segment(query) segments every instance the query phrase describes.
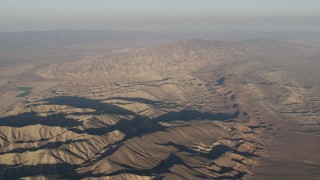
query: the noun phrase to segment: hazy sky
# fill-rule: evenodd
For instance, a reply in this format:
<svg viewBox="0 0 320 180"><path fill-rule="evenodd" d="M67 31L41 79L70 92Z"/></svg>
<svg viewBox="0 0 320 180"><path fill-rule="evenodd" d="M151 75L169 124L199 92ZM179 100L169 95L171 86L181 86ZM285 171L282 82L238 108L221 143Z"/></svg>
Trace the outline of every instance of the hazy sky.
<svg viewBox="0 0 320 180"><path fill-rule="evenodd" d="M252 28L261 29L273 29L277 30L288 29L319 29L320 23L320 0L0 0L0 31L42 30L61 29L96 29L129 30L164 31L182 30L186 31L220 29L248 29Z"/></svg>

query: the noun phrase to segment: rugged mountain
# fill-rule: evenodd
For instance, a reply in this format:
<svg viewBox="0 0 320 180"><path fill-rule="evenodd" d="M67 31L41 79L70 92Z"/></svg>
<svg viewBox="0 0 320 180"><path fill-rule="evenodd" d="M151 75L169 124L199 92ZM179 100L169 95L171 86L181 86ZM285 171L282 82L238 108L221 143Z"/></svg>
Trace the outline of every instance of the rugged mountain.
<svg viewBox="0 0 320 180"><path fill-rule="evenodd" d="M150 48L134 50L109 56L90 56L76 62L58 63L37 71L36 75L44 78L62 81L61 85L36 97L30 97L1 111L0 128L0 174L2 178L20 178L24 177L53 178L170 179L211 179L250 178L259 162L270 155L266 146L277 129L271 126L273 121L291 120L297 124L306 124L314 129L319 127L319 100L317 96L319 85L299 84L302 80L295 78L292 68L297 65L286 66L295 60L296 49L301 49L302 45L286 41L262 40L230 42L224 41L191 40ZM320 135L312 130L311 135ZM280 62L276 60L280 58L287 58ZM310 53L317 50L309 49Z"/></svg>

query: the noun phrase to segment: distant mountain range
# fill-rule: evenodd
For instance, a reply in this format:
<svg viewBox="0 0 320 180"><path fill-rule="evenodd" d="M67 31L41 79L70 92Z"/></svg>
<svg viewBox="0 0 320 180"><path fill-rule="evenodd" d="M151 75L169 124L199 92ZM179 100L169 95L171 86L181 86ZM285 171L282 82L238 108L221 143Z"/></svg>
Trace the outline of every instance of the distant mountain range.
<svg viewBox="0 0 320 180"><path fill-rule="evenodd" d="M127 43L161 43L169 41L171 42L175 40L199 38L216 39L246 39L267 38L265 39L282 38L286 39L294 37L309 38L320 37L320 32L312 31L287 31L265 32L261 32L246 30L215 30L203 32L170 32L163 33L155 32L123 31L101 30L54 30L50 31L32 31L10 32L0 32L0 48L8 48L39 47L57 45L89 44L94 44L113 43L118 44Z"/></svg>
<svg viewBox="0 0 320 180"><path fill-rule="evenodd" d="M34 47L38 47L54 45L61 45L84 44L88 44L115 43L119 44L124 43L149 42L147 43L153 42L162 41L161 42L172 39L172 35L166 34L147 32L121 31L99 30L54 30L52 31L34 31L12 32L4 32L0 33L0 48L13 48Z"/></svg>

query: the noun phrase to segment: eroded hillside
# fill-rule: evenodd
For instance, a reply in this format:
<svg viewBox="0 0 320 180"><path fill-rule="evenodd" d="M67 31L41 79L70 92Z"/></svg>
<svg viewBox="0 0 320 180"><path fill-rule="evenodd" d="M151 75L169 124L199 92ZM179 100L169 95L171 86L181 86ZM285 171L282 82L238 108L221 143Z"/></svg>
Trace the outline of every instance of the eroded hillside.
<svg viewBox="0 0 320 180"><path fill-rule="evenodd" d="M2 178L42 177L53 178L177 179L248 178L255 173L255 168L262 159L270 155L266 144L272 143L269 138L276 132L271 122L284 119L319 128L319 113L318 84L312 87L302 84L289 73L293 72L277 62L277 59L292 53L299 44L279 41L255 41L233 42L192 40L151 48L134 50L110 56L91 56L76 62L54 64L35 73L40 77L62 81L61 85L36 97L32 97L2 110L0 122L0 172ZM320 135L315 131L310 130L312 135Z"/></svg>

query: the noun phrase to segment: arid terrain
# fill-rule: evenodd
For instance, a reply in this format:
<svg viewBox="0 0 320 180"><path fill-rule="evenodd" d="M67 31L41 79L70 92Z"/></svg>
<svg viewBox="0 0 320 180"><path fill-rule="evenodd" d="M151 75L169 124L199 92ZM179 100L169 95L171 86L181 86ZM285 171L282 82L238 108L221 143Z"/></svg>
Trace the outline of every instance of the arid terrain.
<svg viewBox="0 0 320 180"><path fill-rule="evenodd" d="M156 38L151 41L144 41L138 44L135 39L128 46L122 41L112 47L95 43L95 49L88 49L88 44L82 46L86 50L76 53L79 48L71 48L73 53L62 53L56 61L54 56L42 63L21 62L2 66L0 73L0 179L60 179L109 179L313 179L320 179L320 41L313 38L267 38L208 40L200 39L169 41L168 37L155 44ZM3 50L3 59L15 51ZM42 56L47 57L48 52L44 49ZM18 50L23 56L23 51L19 46ZM60 60L69 57L68 61Z"/></svg>

